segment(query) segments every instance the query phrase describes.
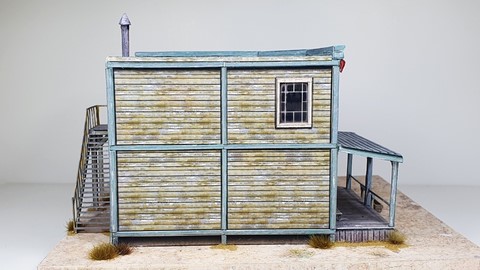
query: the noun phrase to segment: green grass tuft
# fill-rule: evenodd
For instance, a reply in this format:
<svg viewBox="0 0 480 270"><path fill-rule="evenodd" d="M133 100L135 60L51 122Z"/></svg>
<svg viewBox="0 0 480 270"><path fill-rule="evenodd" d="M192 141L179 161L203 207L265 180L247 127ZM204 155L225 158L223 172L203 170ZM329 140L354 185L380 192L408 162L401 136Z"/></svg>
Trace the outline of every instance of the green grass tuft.
<svg viewBox="0 0 480 270"><path fill-rule="evenodd" d="M325 249L329 249L333 247L334 245L334 243L330 240L330 236L328 235L312 235L309 240L308 243L311 247L316 248Z"/></svg>
<svg viewBox="0 0 480 270"><path fill-rule="evenodd" d="M103 243L94 247L89 253L89 258L92 260L110 260L115 258L119 255L115 246L109 243Z"/></svg>
<svg viewBox="0 0 480 270"><path fill-rule="evenodd" d="M388 236L387 241L392 244L396 245L400 245L404 244L406 240L406 236L402 233L397 230L394 230L388 234Z"/></svg>

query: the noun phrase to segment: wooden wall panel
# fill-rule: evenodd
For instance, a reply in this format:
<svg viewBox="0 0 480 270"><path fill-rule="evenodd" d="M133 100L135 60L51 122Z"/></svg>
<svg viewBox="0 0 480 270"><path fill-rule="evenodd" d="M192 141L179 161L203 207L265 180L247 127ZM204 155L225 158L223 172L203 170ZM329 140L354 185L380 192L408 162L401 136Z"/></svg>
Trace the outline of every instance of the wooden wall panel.
<svg viewBox="0 0 480 270"><path fill-rule="evenodd" d="M229 187L228 192L228 229L309 229L328 228L329 220L329 178L330 150L258 150L254 151L238 150L236 151L229 151L228 162Z"/></svg>
<svg viewBox="0 0 480 270"><path fill-rule="evenodd" d="M115 95L117 139L118 145L131 144L219 144L221 135L220 124L220 70L190 70L126 69L124 70L115 70Z"/></svg>
<svg viewBox="0 0 480 270"><path fill-rule="evenodd" d="M119 152L117 156L118 172L118 202L120 231L177 230L220 229L220 208L221 188L220 151L193 151L189 152L157 151L142 152L131 151L129 152Z"/></svg>
<svg viewBox="0 0 480 270"><path fill-rule="evenodd" d="M330 143L331 112L331 69L278 69L272 70L252 69L250 70L228 70L228 135L229 143L235 144L250 143ZM313 129L275 129L275 92L277 78L289 78L308 77L313 78Z"/></svg>

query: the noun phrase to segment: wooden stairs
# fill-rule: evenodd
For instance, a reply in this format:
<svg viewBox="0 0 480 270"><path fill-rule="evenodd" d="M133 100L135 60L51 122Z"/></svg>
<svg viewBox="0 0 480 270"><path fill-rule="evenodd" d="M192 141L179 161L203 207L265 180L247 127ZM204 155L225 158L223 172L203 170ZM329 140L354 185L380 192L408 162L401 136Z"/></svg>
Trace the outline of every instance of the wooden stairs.
<svg viewBox="0 0 480 270"><path fill-rule="evenodd" d="M87 113L84 136L78 171L77 182L74 195L72 199L73 205L74 226L75 232L108 232L110 221L110 197L109 174L109 161L108 140L107 125L100 124L99 115L99 106L95 106L87 109Z"/></svg>

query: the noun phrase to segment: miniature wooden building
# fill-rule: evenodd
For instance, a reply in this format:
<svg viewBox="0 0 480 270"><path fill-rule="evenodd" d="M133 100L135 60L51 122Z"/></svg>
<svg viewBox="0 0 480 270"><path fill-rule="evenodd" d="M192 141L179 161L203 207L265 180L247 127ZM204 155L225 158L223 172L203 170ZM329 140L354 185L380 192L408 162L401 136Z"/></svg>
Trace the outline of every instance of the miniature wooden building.
<svg viewBox="0 0 480 270"><path fill-rule="evenodd" d="M344 46L333 46L325 48L306 50L228 52L141 52L132 57L109 57L106 64L108 125L86 124L86 136L96 140L85 139L84 145L97 145L98 149L82 150L87 161L83 161L85 180L78 180L77 188L85 191L85 183L92 187L94 201L85 204L82 193L77 191L74 199L74 216L78 224L87 228L94 215L89 207L105 210L105 190L109 192L110 212L109 224L113 243L122 238L180 236L218 236L225 243L228 236L249 235L299 235L328 234L344 240L380 239L394 226L396 186L398 165L403 160L400 155L352 133L338 131L338 112L339 78ZM392 162L391 196L389 202L372 191L372 158L381 158ZM350 174L353 155L367 156L367 170L364 185ZM338 150L348 153L347 187L339 189L337 178ZM389 209L389 220L385 221L372 210L373 201L382 201ZM351 203L351 180L360 183L362 194L361 203ZM89 153L101 158L101 167L95 160L88 161ZM346 214L361 216L361 220L347 218ZM90 217L89 221L81 221L82 217ZM109 156L109 162L104 161L105 155ZM93 180L88 180L88 175L94 175ZM102 133L108 126L108 135Z"/></svg>
<svg viewBox="0 0 480 270"><path fill-rule="evenodd" d="M267 52L184 52L138 53L134 58L108 58L107 65L109 132L111 159L112 202L112 228L113 237L131 236L206 235L271 234L293 234L334 233L336 202L337 119L339 63L343 56L342 45L323 49Z"/></svg>

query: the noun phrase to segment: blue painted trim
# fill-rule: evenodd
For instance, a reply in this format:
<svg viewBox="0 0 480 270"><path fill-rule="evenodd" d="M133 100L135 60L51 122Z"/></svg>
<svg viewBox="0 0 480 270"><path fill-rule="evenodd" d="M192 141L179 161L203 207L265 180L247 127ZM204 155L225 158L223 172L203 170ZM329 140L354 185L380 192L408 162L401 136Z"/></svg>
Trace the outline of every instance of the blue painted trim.
<svg viewBox="0 0 480 270"><path fill-rule="evenodd" d="M106 72L106 81L107 103L107 113L108 121L107 119L108 127L108 136L109 146L116 145L116 130L115 107L115 100L114 77L114 72L112 68L107 68L105 72Z"/></svg>
<svg viewBox="0 0 480 270"><path fill-rule="evenodd" d="M331 143L333 144L337 144L338 142L338 136L339 102L339 79L340 75L339 68L338 66L333 66L332 69L332 94L331 107L332 105L331 112Z"/></svg>
<svg viewBox="0 0 480 270"><path fill-rule="evenodd" d="M346 189L350 190L351 188L352 174L353 156L352 154L347 154L347 164L346 181Z"/></svg>
<svg viewBox="0 0 480 270"><path fill-rule="evenodd" d="M114 73L112 68L106 68L105 73L106 79L107 101L108 132L108 137L110 165L109 169L110 185L110 222L111 242L115 244L119 241L115 234L118 230L118 208L117 185L117 165L116 152L111 147L116 144L116 131L115 108L114 78Z"/></svg>
<svg viewBox="0 0 480 270"><path fill-rule="evenodd" d="M119 237L151 237L174 236L221 236L224 232L221 230L183 230L179 231L123 231L115 233ZM225 231L225 235L302 235L325 234L334 234L336 230L326 229L274 229L270 230L264 229L254 229L250 230L229 230Z"/></svg>
<svg viewBox="0 0 480 270"><path fill-rule="evenodd" d="M336 230L326 229L274 229L270 230L266 229L253 229L249 230L228 230L227 233L229 235L302 235L323 234L334 234Z"/></svg>
<svg viewBox="0 0 480 270"><path fill-rule="evenodd" d="M221 71L221 143L224 145L228 144L228 106L228 79L227 68L222 66Z"/></svg>
<svg viewBox="0 0 480 270"><path fill-rule="evenodd" d="M227 242L226 233L225 233L228 228L228 153L227 149L223 148L221 156L221 222L222 236L221 241L224 245ZM221 142L223 146L228 145L228 107L227 109L228 101L228 97L227 68L222 66L221 71L221 128Z"/></svg>
<svg viewBox="0 0 480 270"><path fill-rule="evenodd" d="M299 67L323 67L339 65L339 60L325 61L293 61L271 62L258 62L254 61L250 62L225 62L221 61L209 62L204 62L200 61L196 62L181 62L143 61L139 60L137 61L111 61L107 62L107 67L112 68L220 68L224 67L231 68L265 68L269 67L273 68L278 67L278 68Z"/></svg>
<svg viewBox="0 0 480 270"><path fill-rule="evenodd" d="M135 55L137 57L258 57L258 51L161 51L159 52L136 52Z"/></svg>
<svg viewBox="0 0 480 270"><path fill-rule="evenodd" d="M204 145L117 145L111 146L111 150L120 151L153 151L158 150L158 151L181 150L220 150L224 149L231 150L271 150L280 149L278 150L287 149L332 149L337 147L333 144L236 144L230 145L214 144L210 145L206 144Z"/></svg>
<svg viewBox="0 0 480 270"><path fill-rule="evenodd" d="M330 159L330 206L329 225L330 229L335 230L336 228L336 224L337 202L337 188L338 178L337 174L338 166L338 151L335 147L334 149L331 149L330 154L331 154Z"/></svg>
<svg viewBox="0 0 480 270"><path fill-rule="evenodd" d="M389 224L390 228L395 226L396 206L397 184L398 180L398 173L399 163L397 162L390 162L392 163L391 182L390 203L389 214Z"/></svg>
<svg viewBox="0 0 480 270"><path fill-rule="evenodd" d="M340 145L339 150L341 152L348 153L360 156L376 158L389 161L398 162L403 162L403 157L396 156L392 155L383 154L370 152L368 151L364 151L356 149L347 148Z"/></svg>
<svg viewBox="0 0 480 270"><path fill-rule="evenodd" d="M174 51L152 52L138 52L134 55L137 57L259 57L292 56L331 56L338 60L343 58L343 51L346 47L343 45L338 45L329 47L310 49L287 50L267 51Z"/></svg>
<svg viewBox="0 0 480 270"><path fill-rule="evenodd" d="M118 232L118 227L119 229L118 222L118 194L117 171L117 156L115 151L109 151L110 157L110 222L110 232L114 233ZM114 240L112 237L112 243Z"/></svg>
<svg viewBox="0 0 480 270"><path fill-rule="evenodd" d="M123 231L116 233L120 237L152 237L173 236L219 236L223 233L222 232L221 230L182 230L178 231Z"/></svg>
<svg viewBox="0 0 480 270"><path fill-rule="evenodd" d="M366 167L365 182L365 188L364 205L368 206L366 207L371 207L372 196L371 193L372 185L373 177L372 179L373 169L373 158L371 157L367 157Z"/></svg>

